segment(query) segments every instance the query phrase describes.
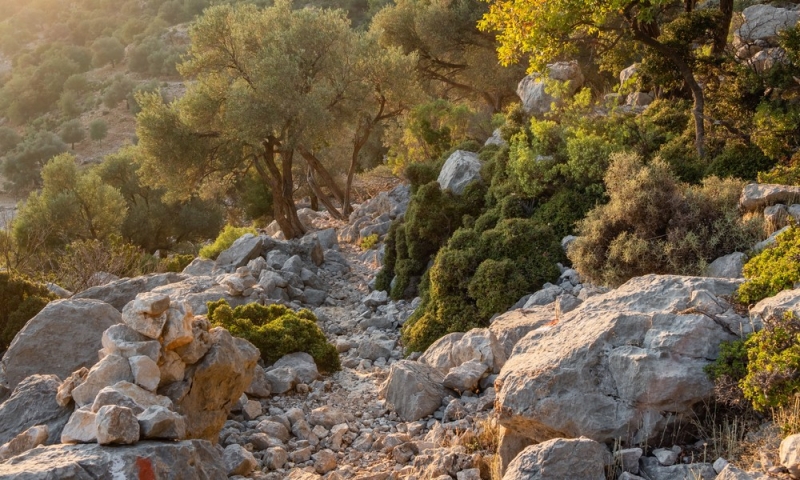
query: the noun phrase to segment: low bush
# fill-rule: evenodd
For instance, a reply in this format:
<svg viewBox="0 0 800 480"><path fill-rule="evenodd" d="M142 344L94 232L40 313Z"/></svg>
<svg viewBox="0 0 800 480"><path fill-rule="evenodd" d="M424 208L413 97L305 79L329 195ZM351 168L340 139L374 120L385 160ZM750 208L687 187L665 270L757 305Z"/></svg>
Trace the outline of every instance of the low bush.
<svg viewBox="0 0 800 480"><path fill-rule="evenodd" d="M249 233L256 235L257 231L251 227L235 227L230 225L226 225L217 237L214 242L200 249L199 256L208 259L216 259L221 252L229 248L237 239L246 234Z"/></svg>
<svg viewBox="0 0 800 480"><path fill-rule="evenodd" d="M360 248L365 251L376 248L379 240L379 234L375 233L363 238L362 238L359 244Z"/></svg>
<svg viewBox="0 0 800 480"><path fill-rule="evenodd" d="M33 316L40 312L49 301L55 299L54 295L50 293L44 285L35 283L18 273L6 271L0 271L0 315L0 355L5 352L16 335Z"/></svg>
<svg viewBox="0 0 800 480"><path fill-rule="evenodd" d="M773 296L783 290L792 288L800 279L800 228L793 226L776 238L776 244L772 247L764 250L752 258L745 264L743 272L746 281L739 287L736 297L739 302L746 304L753 304L765 298Z"/></svg>
<svg viewBox="0 0 800 480"><path fill-rule="evenodd" d="M764 329L751 335L745 343L747 350L747 375L739 382L745 397L751 401L754 408L762 411L771 408L787 406L794 401L794 397L800 390L800 330L800 320L791 311L782 316L774 317L765 320Z"/></svg>
<svg viewBox="0 0 800 480"><path fill-rule="evenodd" d="M701 185L690 186L678 180L669 165L657 159L647 164L634 154L615 154L605 180L609 203L594 208L579 225L579 238L570 246L569 257L583 277L594 283L617 286L633 277L650 273L692 275L700 275L710 261L732 252L746 250L763 237L762 220L755 218L744 222L740 217L736 206L744 182L733 179L706 178Z"/></svg>
<svg viewBox="0 0 800 480"><path fill-rule="evenodd" d="M422 303L403 327L402 338L407 351L423 351L444 334L487 326L492 315L506 310L525 294L540 288L545 282L555 280L559 273L556 263L565 259L559 240L549 228L528 219L517 218L500 220L495 227L481 232L474 229L463 228L455 232L445 247L438 252L433 265L421 283Z"/></svg>
<svg viewBox="0 0 800 480"><path fill-rule="evenodd" d="M253 303L232 308L224 299L214 302L208 302L208 318L213 325L225 328L233 335L243 338L251 342L260 350L262 358L269 366L285 355L298 352L306 352L312 356L320 371L328 373L340 370L341 366L338 353L335 347L328 343L323 332L316 324L318 318L309 310L303 309L296 312L284 306L276 304L265 306Z"/></svg>
<svg viewBox="0 0 800 480"><path fill-rule="evenodd" d="M194 260L195 256L190 254L174 254L176 255L171 255L161 261L161 268L166 271L180 273Z"/></svg>

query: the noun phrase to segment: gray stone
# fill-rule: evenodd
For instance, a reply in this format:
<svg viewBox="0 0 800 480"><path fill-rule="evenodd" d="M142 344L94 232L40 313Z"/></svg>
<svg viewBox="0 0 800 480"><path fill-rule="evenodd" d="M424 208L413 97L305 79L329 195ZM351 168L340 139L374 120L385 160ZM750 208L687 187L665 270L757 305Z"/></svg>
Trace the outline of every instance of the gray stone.
<svg viewBox="0 0 800 480"><path fill-rule="evenodd" d="M280 368L291 368L295 373L297 382L309 384L321 377L313 358L307 352L297 352L291 354L283 355L269 370Z"/></svg>
<svg viewBox="0 0 800 480"><path fill-rule="evenodd" d="M666 466L670 466L674 465L677 460L679 451L677 452L671 449L662 448L653 450L653 454L661 465Z"/></svg>
<svg viewBox="0 0 800 480"><path fill-rule="evenodd" d="M681 464L669 466L662 466L655 457L643 457L640 461L640 467L642 476L653 480L665 480L684 479L711 480L715 479L716 473L711 465L706 463L695 463L687 465Z"/></svg>
<svg viewBox="0 0 800 480"><path fill-rule="evenodd" d="M61 443L92 443L97 442L96 413L86 409L77 409L72 414L62 431L60 439Z"/></svg>
<svg viewBox="0 0 800 480"><path fill-rule="evenodd" d="M157 363L147 356L140 355L128 358L135 383L145 389L154 392L159 385L160 379L160 372Z"/></svg>
<svg viewBox="0 0 800 480"><path fill-rule="evenodd" d="M245 392L248 396L260 398L268 398L271 394L271 386L269 381L266 377L266 371L259 365L255 365L253 379L250 385Z"/></svg>
<svg viewBox="0 0 800 480"><path fill-rule="evenodd" d="M723 312L731 308L722 297L732 295L740 282L710 278L649 275L632 279L616 290L590 298L555 324L531 331L515 345L513 354L498 377L497 409L500 423L516 434L541 442L552 438L585 436L603 443L622 437L635 445L658 435L669 421L691 414L694 404L713 396L713 386L703 369L717 356L720 342L738 338L735 333L746 320L731 313L715 319L691 309L700 297L710 297ZM670 412L669 418L662 412Z"/></svg>
<svg viewBox="0 0 800 480"><path fill-rule="evenodd" d="M314 465L315 471L321 475L323 475L337 468L337 459L335 454L330 449L324 449L312 455L312 459L314 460Z"/></svg>
<svg viewBox="0 0 800 480"><path fill-rule="evenodd" d="M504 475L502 480L561 480L569 478L588 480L605 480L605 466L609 454L606 447L585 437L574 439L555 439L539 444L527 447L510 464Z"/></svg>
<svg viewBox="0 0 800 480"><path fill-rule="evenodd" d="M330 429L337 425L346 423L346 416L344 412L335 408L327 406L322 406L311 411L308 420L310 424L315 426L320 425L328 429Z"/></svg>
<svg viewBox="0 0 800 480"><path fill-rule="evenodd" d="M214 261L197 257L188 265L184 269L182 273L186 275L197 276L207 276L211 275L214 269Z"/></svg>
<svg viewBox="0 0 800 480"><path fill-rule="evenodd" d="M101 340L104 330L120 321L120 314L112 307L99 301L69 299L50 302L19 331L0 361L0 377L5 377L5 386L10 390L14 390L21 381L31 375L38 374L42 375L53 374L65 379L74 371L84 367L90 367L98 361L97 351L102 347Z"/></svg>
<svg viewBox="0 0 800 480"><path fill-rule="evenodd" d="M319 290L312 288L306 288L303 292L303 299L304 303L313 307L317 307L323 305L327 297L327 293L325 291Z"/></svg>
<svg viewBox="0 0 800 480"><path fill-rule="evenodd" d="M800 203L800 187L796 186L769 184L760 184L752 183L745 186L740 197L739 202L740 207L745 211L749 212L761 210L768 206L779 203L788 204Z"/></svg>
<svg viewBox="0 0 800 480"><path fill-rule="evenodd" d="M170 272L161 274L151 274L134 278L124 278L102 286L93 287L86 290L75 295L72 299L94 299L102 301L109 304L120 311L140 293L152 291L154 289L185 280L190 276L176 273Z"/></svg>
<svg viewBox="0 0 800 480"><path fill-rule="evenodd" d="M104 349L107 354L113 354L128 358L136 356L144 355L157 362L160 356L161 344L157 341L145 336L134 330L125 324L117 324L111 326L103 332L101 342Z"/></svg>
<svg viewBox="0 0 800 480"><path fill-rule="evenodd" d="M706 275L710 277L723 278L743 278L742 270L747 258L746 254L739 252L735 252L718 258L708 265Z"/></svg>
<svg viewBox="0 0 800 480"><path fill-rule="evenodd" d="M550 286L536 292L532 295L526 303L523 308L530 308L536 306L542 306L550 304L556 301L556 299L565 292L561 287L555 286Z"/></svg>
<svg viewBox="0 0 800 480"><path fill-rule="evenodd" d="M561 103L545 91L546 83L541 74L535 73L525 77L518 85L517 94L522 101L525 112L531 115L540 116L550 111L553 103ZM567 86L567 94L571 95L583 85L584 77L577 62L558 62L547 66L547 75L551 79L563 82L569 82Z"/></svg>
<svg viewBox="0 0 800 480"><path fill-rule="evenodd" d="M98 412L101 407L109 405L123 405L132 410L134 414L138 414L151 406L160 406L169 409L173 407L172 401L168 397L150 392L130 382L121 381L112 385L105 387L98 392L91 406L92 412Z"/></svg>
<svg viewBox="0 0 800 480"><path fill-rule="evenodd" d="M248 475L259 465L254 456L240 445L236 444L231 444L226 447L223 454L223 460L228 476L241 475Z"/></svg>
<svg viewBox="0 0 800 480"><path fill-rule="evenodd" d="M140 294L132 301L125 306L122 311L122 320L129 327L139 333L151 339L160 339L167 319L166 311L170 306L170 298L166 295L157 293L147 292Z"/></svg>
<svg viewBox="0 0 800 480"><path fill-rule="evenodd" d="M789 472L794 478L800 477L800 434L795 434L786 437L781 442L779 450L779 459L781 463Z"/></svg>
<svg viewBox="0 0 800 480"><path fill-rule="evenodd" d="M654 99L650 94L643 92L632 92L627 96L626 101L626 105L633 107L644 107L652 103Z"/></svg>
<svg viewBox="0 0 800 480"><path fill-rule="evenodd" d="M432 414L438 409L447 392L442 385L444 377L438 370L425 364L401 359L390 367L388 377L381 390L381 394L403 420L410 422L418 420Z"/></svg>
<svg viewBox="0 0 800 480"><path fill-rule="evenodd" d="M639 474L639 460L643 454L643 450L640 448L630 448L626 449L622 449L613 453L617 460L624 471L634 474Z"/></svg>
<svg viewBox="0 0 800 480"><path fill-rule="evenodd" d="M460 150L456 150L446 161L439 175L437 180L442 190L449 190L456 195L461 195L469 184L481 180L481 172L482 164L477 154L472 152Z"/></svg>
<svg viewBox="0 0 800 480"><path fill-rule="evenodd" d="M28 429L18 435L10 441L0 446L0 463L6 460L45 443L47 441L49 433L46 425L38 425Z"/></svg>
<svg viewBox="0 0 800 480"><path fill-rule="evenodd" d="M270 391L274 394L283 394L293 389L297 382L297 374L292 368L275 368L265 372L265 378L269 385Z"/></svg>
<svg viewBox="0 0 800 480"><path fill-rule="evenodd" d="M447 388L455 390L461 393L468 391L473 391L477 389L481 377L490 369L484 364L475 360L471 360L449 370L443 381L443 385Z"/></svg>
<svg viewBox="0 0 800 480"><path fill-rule="evenodd" d="M508 143L502 138L501 134L501 130L499 128L494 130L492 136L485 141L484 146L494 145L503 146Z"/></svg>
<svg viewBox="0 0 800 480"><path fill-rule="evenodd" d="M180 415L162 406L157 405L153 405L148 407L136 417L140 428L140 434L143 439L152 439L179 440L185 437L186 431L185 419Z"/></svg>
<svg viewBox="0 0 800 480"><path fill-rule="evenodd" d="M73 389L72 393L72 397L76 404L81 407L92 403L100 390L107 386L112 385L122 381L132 382L134 380L128 360L123 357L111 354L105 357L90 369L85 381Z"/></svg>
<svg viewBox="0 0 800 480"><path fill-rule="evenodd" d="M772 43L776 42L780 31L787 29L796 25L798 21L798 12L783 8L779 8L769 5L757 4L744 9L742 13L743 21L741 27L734 32L736 43L741 44L749 44L760 40Z"/></svg>
<svg viewBox="0 0 800 480"><path fill-rule="evenodd" d="M146 441L130 446L122 445L107 447L96 444L74 445L57 445L36 448L9 460L0 467L0 480L39 480L68 479L85 480L115 478L150 478L174 480L227 480L227 473L222 462L221 455L209 442L197 440L172 443Z"/></svg>
<svg viewBox="0 0 800 480"><path fill-rule="evenodd" d="M391 354L397 341L384 335L378 335L365 340L361 342L358 348L358 353L359 357L373 361L381 357L388 358Z"/></svg>
<svg viewBox="0 0 800 480"><path fill-rule="evenodd" d="M257 424L256 429L260 432L264 433L273 438L275 438L283 442L287 442L290 438L290 433L287 427L281 423L269 420L262 420Z"/></svg>
<svg viewBox="0 0 800 480"><path fill-rule="evenodd" d="M624 87L630 80L634 78L639 68L639 64L636 63L622 70L619 75L620 85Z"/></svg>
<svg viewBox="0 0 800 480"><path fill-rule="evenodd" d="M192 335L193 339L190 343L176 348L174 351L185 365L191 365L197 363L206 353L210 347L210 337L209 333L210 325L207 318L199 316L193 319L191 323Z"/></svg>
<svg viewBox="0 0 800 480"><path fill-rule="evenodd" d="M260 255L263 245L263 241L261 237L248 233L236 240L231 247L220 253L215 262L215 269L231 272L240 267L245 266L252 259Z"/></svg>
<svg viewBox="0 0 800 480"><path fill-rule="evenodd" d="M722 469L716 477L715 480L754 480L753 476L737 468L732 465L728 464Z"/></svg>
<svg viewBox="0 0 800 480"><path fill-rule="evenodd" d="M114 405L107 405L100 408L96 415L95 420L97 431L97 440L100 445L119 444L127 445L136 443L139 439L140 430L138 422L132 410L126 407Z"/></svg>
<svg viewBox="0 0 800 480"><path fill-rule="evenodd" d="M419 359L420 362L430 365L446 375L451 369L470 361L479 362L489 367L491 371L495 373L499 372L506 360L506 356L502 346L493 332L488 329L473 329L465 333L458 332L448 334L434 342Z"/></svg>
<svg viewBox="0 0 800 480"><path fill-rule="evenodd" d="M389 299L387 292L383 291L373 291L367 296L363 299L362 303L368 307L373 309L379 306L387 304Z"/></svg>
<svg viewBox="0 0 800 480"><path fill-rule="evenodd" d="M167 320L164 327L163 336L160 340L166 350L173 350L191 343L194 339L192 324L194 318L192 308L186 301L177 301L172 303L166 312Z"/></svg>

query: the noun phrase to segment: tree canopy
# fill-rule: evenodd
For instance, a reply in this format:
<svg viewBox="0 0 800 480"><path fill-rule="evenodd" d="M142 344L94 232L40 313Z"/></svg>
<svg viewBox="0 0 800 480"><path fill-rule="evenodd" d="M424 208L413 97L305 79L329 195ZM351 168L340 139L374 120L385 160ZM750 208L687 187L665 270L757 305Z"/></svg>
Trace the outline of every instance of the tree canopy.
<svg viewBox="0 0 800 480"><path fill-rule="evenodd" d="M335 217L349 211L348 193L335 180L328 169L339 146L348 145L352 172L361 148L379 123L400 114L406 107L405 98L414 94L413 57L403 55L398 49L380 49L373 35L352 31L344 11L312 9L293 10L287 1L279 1L275 6L260 10L253 5L219 6L208 9L191 30L192 46L186 61L178 67L183 76L195 78L184 97L167 106L157 95L141 95L136 98L142 107L137 124L143 176L151 185L166 187L170 196L185 197L200 188L207 194L242 177L252 167L272 191L274 216L287 238L295 238L306 230L298 219L293 201L295 153L306 161L308 182ZM338 209L323 191L323 187L341 205Z"/></svg>

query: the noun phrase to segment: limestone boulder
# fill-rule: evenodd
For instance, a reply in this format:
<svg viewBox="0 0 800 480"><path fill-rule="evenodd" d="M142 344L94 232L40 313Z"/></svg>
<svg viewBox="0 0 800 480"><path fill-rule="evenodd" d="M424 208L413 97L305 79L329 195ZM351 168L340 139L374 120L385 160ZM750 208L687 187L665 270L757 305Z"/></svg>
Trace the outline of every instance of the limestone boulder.
<svg viewBox="0 0 800 480"><path fill-rule="evenodd" d="M232 337L230 333L221 328L210 329L210 348L200 361L186 368L185 380L177 382L165 390L174 403L175 410L186 418L187 438L198 438L216 442L220 431L231 409L252 382L255 365L260 357L260 353L257 348L245 340Z"/></svg>
<svg viewBox="0 0 800 480"><path fill-rule="evenodd" d="M6 387L12 391L22 380L31 375L56 375L61 379L65 379L74 371L82 367L90 367L98 361L97 351L102 347L101 339L104 331L109 327L121 321L120 313L108 304L94 300L70 299L51 302L27 323L14 339L0 361L0 377L5 377Z"/></svg>
<svg viewBox="0 0 800 480"><path fill-rule="evenodd" d="M438 370L424 363L406 360L402 360L391 365L388 377L381 390L381 394L403 420L413 422L430 415L438 409L447 391L442 385L444 377Z"/></svg>
<svg viewBox="0 0 800 480"><path fill-rule="evenodd" d="M0 480L40 480L63 479L130 478L142 479L149 478L176 480L224 480L228 478L221 455L211 443L199 439L180 442L162 442L146 441L131 445L117 445L110 447L94 444L68 445L64 444L35 448L4 463L0 469Z"/></svg>
<svg viewBox="0 0 800 480"><path fill-rule="evenodd" d="M752 326L758 331L763 325L763 322L772 317L781 317L786 313L790 311L800 315L800 289L780 291L777 295L763 299L750 308L749 313Z"/></svg>
<svg viewBox="0 0 800 480"><path fill-rule="evenodd" d="M771 205L779 203L791 205L797 203L800 198L800 187L774 184L759 184L751 183L744 187L739 200L739 205L741 209L747 212L759 211Z"/></svg>
<svg viewBox="0 0 800 480"><path fill-rule="evenodd" d="M794 434L796 435L791 435L782 440L779 451L779 458L781 463L789 472L794 479L800 477L800 434Z"/></svg>
<svg viewBox="0 0 800 480"><path fill-rule="evenodd" d="M72 391L72 397L76 404L80 407L91 404L97 395L104 387L115 384L118 382L133 382L134 378L129 361L123 357L116 355L108 355L90 369L84 382L77 386Z"/></svg>
<svg viewBox="0 0 800 480"><path fill-rule="evenodd" d="M511 462L502 480L560 480L570 478L586 480L605 480L605 467L609 453L606 446L584 437L573 439L556 438L539 444L527 447Z"/></svg>
<svg viewBox="0 0 800 480"><path fill-rule="evenodd" d="M54 443L59 440L63 427L67 422L72 412L71 408L62 407L56 401L56 395L61 381L54 375L35 375L27 378L18 384L8 399L0 405L0 445L8 442L21 433L32 427L39 425L45 425L48 429L48 444Z"/></svg>
<svg viewBox="0 0 800 480"><path fill-rule="evenodd" d="M746 254L739 252L735 252L718 258L708 265L706 275L710 277L723 278L743 278L743 268L747 258Z"/></svg>
<svg viewBox="0 0 800 480"><path fill-rule="evenodd" d="M139 424L141 438L148 439L178 440L184 438L186 433L186 428L185 419L180 415L162 406L154 405L149 407L136 417Z"/></svg>
<svg viewBox="0 0 800 480"><path fill-rule="evenodd" d="M481 170L482 164L477 154L469 151L457 150L450 155L443 166L437 180L442 190L449 190L456 195L461 195L469 184L481 180Z"/></svg>
<svg viewBox="0 0 800 480"><path fill-rule="evenodd" d="M95 423L97 430L97 440L100 445L119 444L128 445L136 443L139 440L140 430L138 421L132 410L126 407L115 405L107 405L100 408L95 417Z"/></svg>
<svg viewBox="0 0 800 480"><path fill-rule="evenodd" d="M531 115L538 116L550 111L556 99L546 92L546 83L541 74L535 73L525 77L518 85L517 94L522 101L525 112ZM584 84L584 77L576 60L570 62L557 62L547 66L547 75L550 79L562 82L568 82L567 92L570 96Z"/></svg>
<svg viewBox="0 0 800 480"><path fill-rule="evenodd" d="M263 247L263 239L259 236L248 233L239 238L227 249L220 253L215 262L215 269L231 272L242 266L246 266L249 261L260 255Z"/></svg>
<svg viewBox="0 0 800 480"><path fill-rule="evenodd" d="M157 362L159 359L161 346L159 342L148 337L134 330L124 323L111 326L102 333L101 341L105 354L112 354L127 358L138 356L146 356L152 360Z"/></svg>
<svg viewBox="0 0 800 480"><path fill-rule="evenodd" d="M95 299L109 304L120 311L130 302L135 299L138 294L151 291L159 287L182 281L190 277L187 275L170 272L161 274L153 274L132 278L125 278L100 286L90 288L75 295L73 299Z"/></svg>
<svg viewBox="0 0 800 480"><path fill-rule="evenodd" d="M37 425L26 430L18 435L10 441L0 446L0 462L4 461L45 443L49 435L48 429L46 425Z"/></svg>
<svg viewBox="0 0 800 480"><path fill-rule="evenodd" d="M77 409L71 415L61 434L61 443L69 444L70 443L97 443L96 413L88 409Z"/></svg>
<svg viewBox="0 0 800 480"><path fill-rule="evenodd" d="M668 420L663 412L670 412L670 420L674 421L689 413L695 404L712 396L713 386L703 368L718 356L720 342L734 340L749 320L738 316L722 297L733 293L740 282L713 278L649 275L632 279L616 290L590 298L555 324L531 331L517 344L496 381L499 422L513 434L539 443L553 438L585 436L603 444L623 437L629 445L646 441L660 433Z"/></svg>
<svg viewBox="0 0 800 480"><path fill-rule="evenodd" d="M768 43L776 43L777 41L779 32L797 25L799 12L783 8L779 8L769 5L759 4L753 5L743 10L742 14L743 22L740 28L735 31L735 41L740 44L750 44L759 41L764 41Z"/></svg>
<svg viewBox="0 0 800 480"><path fill-rule="evenodd" d="M433 343L420 358L420 362L425 363L439 370L443 375L447 375L451 369L470 361L480 362L489 367L493 373L498 373L507 359L503 348L496 336L490 329L482 328L477 328L465 333L459 332L448 334Z"/></svg>
<svg viewBox="0 0 800 480"><path fill-rule="evenodd" d="M489 328L500 344L505 358L510 357L514 347L520 339L530 332L537 329L556 322L555 308L552 304L547 306L536 306L519 310L513 310L503 314L494 319Z"/></svg>
<svg viewBox="0 0 800 480"><path fill-rule="evenodd" d="M270 370L285 368L290 369L295 373L295 382L310 384L321 377L312 356L305 352L298 352L290 354L284 355L270 367Z"/></svg>

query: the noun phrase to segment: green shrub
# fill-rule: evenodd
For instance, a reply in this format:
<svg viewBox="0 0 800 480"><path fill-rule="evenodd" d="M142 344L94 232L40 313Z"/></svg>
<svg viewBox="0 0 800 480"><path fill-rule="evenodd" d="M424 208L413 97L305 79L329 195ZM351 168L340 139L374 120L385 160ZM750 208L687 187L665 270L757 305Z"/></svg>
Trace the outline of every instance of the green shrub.
<svg viewBox="0 0 800 480"><path fill-rule="evenodd" d="M16 335L33 316L40 312L49 301L55 299L54 295L50 293L44 285L35 283L20 274L14 272L0 271L0 315L0 354L5 352Z"/></svg>
<svg viewBox="0 0 800 480"><path fill-rule="evenodd" d="M379 240L379 234L375 233L363 238L362 238L359 245L361 249L365 251L376 248L378 244Z"/></svg>
<svg viewBox="0 0 800 480"><path fill-rule="evenodd" d="M423 351L437 339L446 334L487 326L492 315L505 311L526 293L539 289L545 282L554 280L560 272L555 264L565 258L558 239L549 228L528 219L502 219L496 227L480 232L476 230L463 228L455 232L445 247L440 250L421 284L422 303L403 327L402 336L407 351Z"/></svg>
<svg viewBox="0 0 800 480"><path fill-rule="evenodd" d="M591 282L615 286L623 283L632 277L650 273L692 275L700 275L708 263L723 255L748 249L763 236L760 220L741 221L738 212L738 199L743 183L733 179L721 180L715 177L705 179L702 185L692 186L680 183L666 162L657 160L646 165L634 154L616 154L606 175L605 182L609 203L593 209L579 225L579 237L571 246L569 256L575 268Z"/></svg>
<svg viewBox="0 0 800 480"><path fill-rule="evenodd" d="M418 162L407 165L404 172L405 177L409 180L411 187L412 193L414 193L422 186L437 180L441 165L435 164L431 162Z"/></svg>
<svg viewBox="0 0 800 480"><path fill-rule="evenodd" d="M752 258L745 264L743 272L746 280L738 289L736 297L739 302L746 304L755 303L765 298L773 296L785 289L791 289L800 279L800 228L793 226L786 231L779 235L774 246L766 249Z"/></svg>
<svg viewBox="0 0 800 480"><path fill-rule="evenodd" d="M179 273L183 271L194 259L194 255L188 254L176 254L169 256L162 261L162 267L165 271L170 272L174 272Z"/></svg>
<svg viewBox="0 0 800 480"><path fill-rule="evenodd" d="M323 332L316 324L318 318L309 310L303 309L296 312L284 306L276 304L265 306L255 303L246 304L232 309L223 298L216 302L208 302L208 318L213 325L224 327L233 335L246 339L255 345L261 353L262 358L269 366L285 355L297 352L306 352L312 356L320 371L328 373L340 370L341 366L338 353L335 347L328 343Z"/></svg>
<svg viewBox="0 0 800 480"><path fill-rule="evenodd" d="M203 247L199 252L199 256L208 259L216 259L219 254L230 247L237 239L246 234L249 233L256 235L257 231L251 227L234 227L230 225L226 225L212 244Z"/></svg>
<svg viewBox="0 0 800 480"><path fill-rule="evenodd" d="M786 406L794 401L795 394L800 392L800 320L790 311L783 316L766 319L764 329L751 335L746 341L747 355L747 375L739 382L745 397L752 402L754 408L758 410Z"/></svg>
<svg viewBox="0 0 800 480"><path fill-rule="evenodd" d="M775 165L775 161L765 156L757 146L745 145L740 142L729 142L718 156L713 159L706 172L706 175L713 175L724 178L729 177L734 177L746 180L755 180L760 172L768 171Z"/></svg>

